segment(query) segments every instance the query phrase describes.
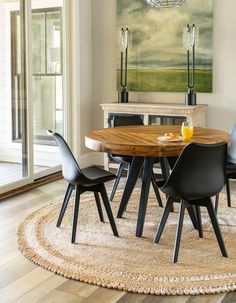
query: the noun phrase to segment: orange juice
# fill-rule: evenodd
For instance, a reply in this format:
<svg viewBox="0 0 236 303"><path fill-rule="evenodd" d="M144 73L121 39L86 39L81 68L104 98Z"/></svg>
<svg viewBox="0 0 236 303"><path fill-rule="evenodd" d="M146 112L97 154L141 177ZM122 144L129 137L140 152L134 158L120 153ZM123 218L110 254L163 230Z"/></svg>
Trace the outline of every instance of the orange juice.
<svg viewBox="0 0 236 303"><path fill-rule="evenodd" d="M184 139L188 139L192 138L193 132L193 127L183 126L182 125L181 132Z"/></svg>

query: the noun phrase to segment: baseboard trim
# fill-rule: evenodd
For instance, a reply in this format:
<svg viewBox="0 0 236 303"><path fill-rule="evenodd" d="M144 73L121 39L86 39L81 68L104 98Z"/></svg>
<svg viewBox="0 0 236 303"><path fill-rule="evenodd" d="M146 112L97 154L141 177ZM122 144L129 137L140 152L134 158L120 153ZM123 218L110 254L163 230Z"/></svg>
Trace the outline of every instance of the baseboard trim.
<svg viewBox="0 0 236 303"><path fill-rule="evenodd" d="M43 185L57 180L62 179L62 172L60 171L44 177L37 179L32 183L22 186L4 193L0 194L0 202L5 199L13 196L19 194L37 187Z"/></svg>

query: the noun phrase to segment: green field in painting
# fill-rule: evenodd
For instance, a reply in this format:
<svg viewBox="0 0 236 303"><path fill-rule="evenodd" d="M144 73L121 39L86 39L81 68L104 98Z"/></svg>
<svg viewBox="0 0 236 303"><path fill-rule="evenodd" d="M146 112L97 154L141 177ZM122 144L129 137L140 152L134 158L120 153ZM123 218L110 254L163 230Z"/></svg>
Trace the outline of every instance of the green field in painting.
<svg viewBox="0 0 236 303"><path fill-rule="evenodd" d="M128 69L128 90L131 91L161 92L185 92L187 85L186 69ZM212 70L208 69L196 69L195 92L212 92ZM117 70L117 86L119 90L120 70Z"/></svg>

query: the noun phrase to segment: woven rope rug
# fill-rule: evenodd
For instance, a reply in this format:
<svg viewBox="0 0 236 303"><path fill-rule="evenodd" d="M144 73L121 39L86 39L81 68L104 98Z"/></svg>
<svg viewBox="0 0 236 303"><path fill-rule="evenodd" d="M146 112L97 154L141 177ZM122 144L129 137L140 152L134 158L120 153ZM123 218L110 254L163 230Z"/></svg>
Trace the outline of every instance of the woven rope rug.
<svg viewBox="0 0 236 303"><path fill-rule="evenodd" d="M236 207L227 208L226 195L221 194L219 208L218 217L229 258L223 258L219 248L206 211L202 208L204 239L199 239L197 231L193 229L186 211L180 249L178 264L172 264L172 258L179 205L175 204L175 212L171 213L159 244L152 244L163 209L158 207L152 191L150 194L142 239L135 237L135 231L140 190L135 190L125 213L123 219L116 219L117 226L120 237L114 237L106 217L106 223L100 223L93 194L85 194L81 200L76 243L71 245L71 229L73 202L72 198L60 229L55 227L62 201L57 201L43 204L44 206L30 214L19 226L17 234L19 248L24 255L36 264L65 277L105 287L139 293L163 295L190 294L209 294L232 291L236 289ZM116 214L122 192L118 191L112 205L114 214ZM236 197L232 197L233 203L236 206Z"/></svg>

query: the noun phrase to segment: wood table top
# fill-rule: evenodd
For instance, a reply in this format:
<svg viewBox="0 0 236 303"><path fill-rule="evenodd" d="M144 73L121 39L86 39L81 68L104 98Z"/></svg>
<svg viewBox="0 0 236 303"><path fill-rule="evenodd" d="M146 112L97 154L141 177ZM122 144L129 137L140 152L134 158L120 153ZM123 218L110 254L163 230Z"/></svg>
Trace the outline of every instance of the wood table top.
<svg viewBox="0 0 236 303"><path fill-rule="evenodd" d="M162 136L166 133L172 133L181 135L181 126L159 125L146 125L144 126L126 126L111 128L107 128L91 131L85 138L85 145L92 150L103 152L110 152L114 154L120 155L145 156L149 157L168 156L178 156L185 146L190 143L194 142L209 144L224 142L230 143L230 137L229 133L220 130L198 127L194 127L194 133L192 139L176 142L167 142L169 141L162 142L157 140L157 137Z"/></svg>

